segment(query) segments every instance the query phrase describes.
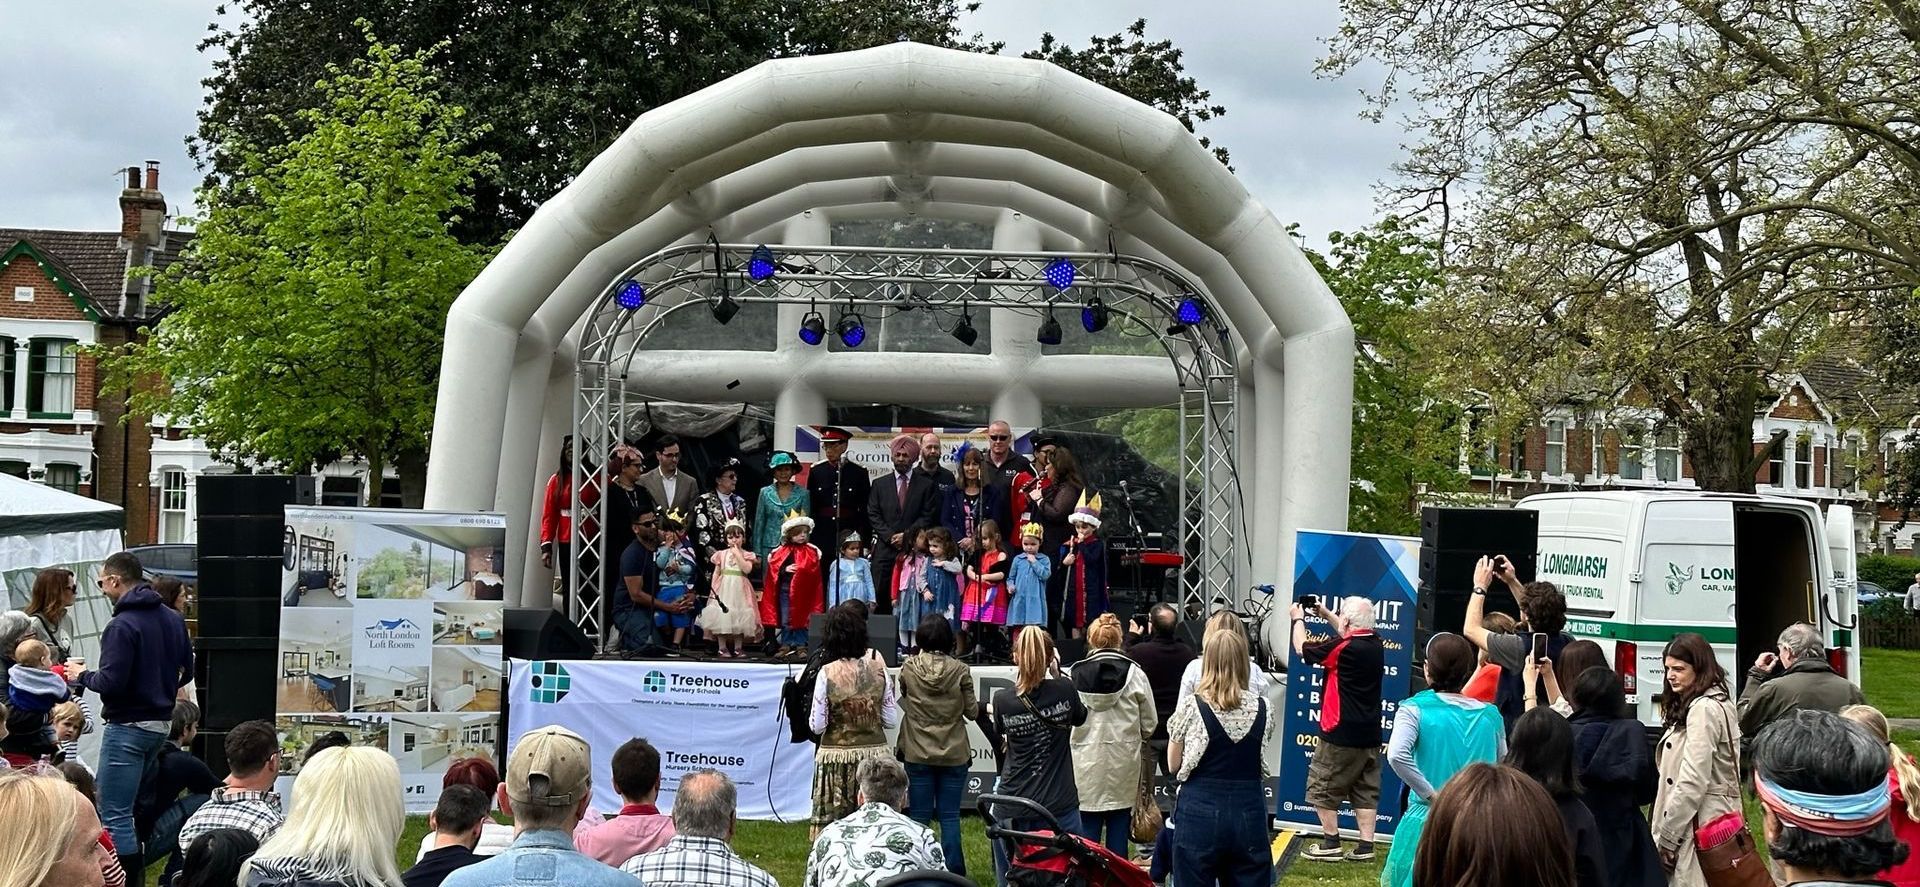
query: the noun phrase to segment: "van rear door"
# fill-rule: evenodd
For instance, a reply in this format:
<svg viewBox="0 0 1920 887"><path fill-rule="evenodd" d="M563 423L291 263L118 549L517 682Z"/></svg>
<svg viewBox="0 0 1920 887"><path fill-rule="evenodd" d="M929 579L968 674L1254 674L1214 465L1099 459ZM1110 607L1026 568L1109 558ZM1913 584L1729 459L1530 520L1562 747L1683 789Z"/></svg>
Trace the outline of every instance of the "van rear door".
<svg viewBox="0 0 1920 887"><path fill-rule="evenodd" d="M1855 639L1858 612L1857 589L1857 557L1853 534L1853 508L1842 503L1828 506L1824 518L1824 534L1829 556L1830 575L1819 595L1821 626L1828 643L1830 664L1856 685L1861 683L1860 666Z"/></svg>

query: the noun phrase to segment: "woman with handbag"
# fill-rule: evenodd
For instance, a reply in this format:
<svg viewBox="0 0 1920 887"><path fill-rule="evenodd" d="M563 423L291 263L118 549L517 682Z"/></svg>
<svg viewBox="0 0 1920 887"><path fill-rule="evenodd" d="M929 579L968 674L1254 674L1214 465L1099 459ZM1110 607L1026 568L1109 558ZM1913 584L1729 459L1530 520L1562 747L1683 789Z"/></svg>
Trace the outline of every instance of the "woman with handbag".
<svg viewBox="0 0 1920 887"><path fill-rule="evenodd" d="M1652 811L1651 826L1659 855L1674 887L1706 887L1709 883L1702 870L1695 843L1695 830L1728 814L1738 814L1742 808L1739 780L1739 724L1724 671L1707 641L1697 633L1678 633L1663 651L1667 689L1661 705L1665 729L1657 750L1661 780Z"/></svg>
<svg viewBox="0 0 1920 887"><path fill-rule="evenodd" d="M1089 713L1086 722L1072 730L1072 750L1083 828L1080 834L1107 847L1126 858L1135 802L1138 797L1144 748L1158 721L1151 688L1143 670L1119 649L1124 632L1117 617L1107 612L1092 622L1087 635L1092 654L1072 667L1072 681Z"/></svg>

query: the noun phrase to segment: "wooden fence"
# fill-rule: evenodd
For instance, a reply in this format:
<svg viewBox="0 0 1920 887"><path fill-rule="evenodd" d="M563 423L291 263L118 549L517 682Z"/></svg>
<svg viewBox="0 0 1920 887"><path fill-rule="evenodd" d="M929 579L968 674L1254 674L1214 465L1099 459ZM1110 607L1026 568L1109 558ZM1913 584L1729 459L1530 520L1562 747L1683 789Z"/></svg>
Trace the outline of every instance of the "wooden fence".
<svg viewBox="0 0 1920 887"><path fill-rule="evenodd" d="M1903 649L1920 649L1920 618L1904 614L1892 616L1870 616L1862 614L1859 621L1859 644L1863 647L1877 647Z"/></svg>

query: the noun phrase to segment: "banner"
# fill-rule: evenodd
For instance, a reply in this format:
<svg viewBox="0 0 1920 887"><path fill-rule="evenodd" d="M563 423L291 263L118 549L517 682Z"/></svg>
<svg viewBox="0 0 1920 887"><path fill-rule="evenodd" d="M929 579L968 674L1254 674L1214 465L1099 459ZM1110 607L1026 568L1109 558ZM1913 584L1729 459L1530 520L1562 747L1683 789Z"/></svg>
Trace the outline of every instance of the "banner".
<svg viewBox="0 0 1920 887"><path fill-rule="evenodd" d="M865 426L837 426L851 434L846 459L867 468L871 475L878 477L893 471L890 444L892 439L902 433L924 434L931 433L940 436L942 449L941 464L958 476L960 450L963 445L985 451L989 445L986 427L955 428ZM800 426L797 430L796 455L804 466L822 459L819 429L826 426ZM1031 456L1031 429L1013 428L1013 451Z"/></svg>
<svg viewBox="0 0 1920 887"><path fill-rule="evenodd" d="M306 748L319 736L340 730L355 743L383 748L398 760L408 811L431 811L450 763L477 756L494 763L503 679L503 606L506 521L501 515L388 509L287 507L284 538L276 712L282 747L280 790L285 799Z"/></svg>
<svg viewBox="0 0 1920 887"><path fill-rule="evenodd" d="M662 783L658 806L669 813L679 780L689 772L711 768L727 773L739 786L738 817L755 820L804 821L810 816L814 744L792 744L779 697L782 681L801 672L801 664L711 663L683 660L639 661L530 661L515 659L510 661L508 748L527 731L550 724L562 725L588 739L594 763L594 809L609 815L623 806L612 786L610 768L613 751L631 738L647 738L662 754ZM963 795L963 809L970 809L978 795L992 790L996 777L995 758L983 732L969 721L970 773ZM1014 685L1013 666L975 666L971 670L977 700L988 704L994 693ZM1275 731L1265 751L1270 766L1281 758L1279 732ZM897 748L897 729L887 730L888 743Z"/></svg>
<svg viewBox="0 0 1920 887"><path fill-rule="evenodd" d="M1297 531L1293 595L1316 594L1326 608L1337 613L1342 599L1358 594L1374 604L1376 633L1384 647L1383 708L1380 725L1382 750L1389 737L1397 704L1408 695L1412 663L1415 600L1420 540L1414 538L1304 530ZM1282 751L1276 817L1282 823L1318 829L1316 813L1306 802L1306 777L1319 735L1324 669L1289 654ZM1401 782L1385 764L1383 751L1380 800L1376 817L1378 834L1391 836L1400 812ZM1310 642L1324 640L1334 635L1330 623L1309 614L1306 620ZM1342 830L1355 829L1356 821L1350 804L1343 804L1338 816Z"/></svg>

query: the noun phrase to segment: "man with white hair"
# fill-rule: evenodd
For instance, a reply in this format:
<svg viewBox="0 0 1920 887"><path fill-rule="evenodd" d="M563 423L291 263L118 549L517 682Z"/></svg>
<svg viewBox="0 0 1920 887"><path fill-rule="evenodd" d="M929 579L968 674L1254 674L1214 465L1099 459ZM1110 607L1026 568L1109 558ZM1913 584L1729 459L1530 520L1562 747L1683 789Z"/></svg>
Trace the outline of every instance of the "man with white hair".
<svg viewBox="0 0 1920 887"><path fill-rule="evenodd" d="M1330 612L1316 599L1312 612L1332 625L1334 635L1311 641L1303 607L1297 602L1290 607L1292 646L1297 655L1325 670L1320 715L1321 733L1308 771L1306 799L1319 819L1323 837L1304 851L1307 857L1324 860L1342 858L1342 847L1338 829L1338 811L1343 801L1352 802L1360 842L1343 856L1349 861L1371 861L1374 857L1375 817L1380 794L1381 692L1384 659L1382 643L1373 630L1375 617L1372 601L1360 596L1348 596L1341 601L1338 613Z"/></svg>
<svg viewBox="0 0 1920 887"><path fill-rule="evenodd" d="M768 872L747 862L731 846L736 824L737 788L730 778L717 770L705 769L682 776L672 809L676 834L665 846L628 860L620 869L647 887L780 887Z"/></svg>
<svg viewBox="0 0 1920 887"><path fill-rule="evenodd" d="M1825 643L1818 629L1806 623L1793 623L1779 634L1775 652L1759 654L1749 672L1749 680L1738 703L1742 737L1754 737L1771 722L1801 710L1814 710L1835 713L1847 705L1864 703L1862 691L1847 679L1835 673L1827 661Z"/></svg>
<svg viewBox="0 0 1920 887"><path fill-rule="evenodd" d="M908 780L903 766L892 757L861 761L857 773L859 807L849 815L825 827L812 845L807 861L805 887L880 883L893 876L907 872L945 869L943 848L928 827L902 814L908 800Z"/></svg>

